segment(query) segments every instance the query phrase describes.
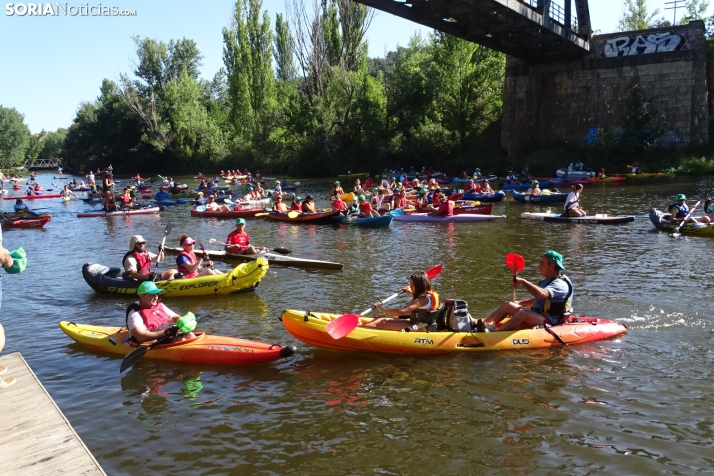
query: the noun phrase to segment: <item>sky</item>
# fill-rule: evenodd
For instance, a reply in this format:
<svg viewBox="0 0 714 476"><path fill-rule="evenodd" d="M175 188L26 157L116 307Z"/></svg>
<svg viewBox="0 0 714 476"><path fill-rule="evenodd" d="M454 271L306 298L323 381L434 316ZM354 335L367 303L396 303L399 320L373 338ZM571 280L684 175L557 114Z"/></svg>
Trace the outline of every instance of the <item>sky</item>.
<svg viewBox="0 0 714 476"><path fill-rule="evenodd" d="M204 57L201 73L203 78L210 80L222 66L222 28L229 25L234 0L210 0L203 2L180 0L105 0L101 2L60 2L68 7L115 7L119 10L135 10L135 16L98 16L61 14L54 16L28 16L8 15L8 4L19 8L19 3L1 3L0 18L0 66L0 106L18 109L32 133L70 127L80 103L97 99L103 78L118 80L120 74L131 74L136 56L132 35L139 35L166 42L184 37L195 41ZM404 46L417 31L426 36L429 30L416 24L382 12L378 12L368 32L370 57L380 57L400 45ZM615 31L617 22L622 15L623 0L595 0L589 2L593 29L603 33ZM263 9L268 11L274 24L275 14L285 11L285 0L264 0ZM651 11L657 8L670 20L672 11L664 12L665 0L648 0L647 6ZM43 10L49 5L56 9L57 3L39 3ZM707 15L714 13L713 5Z"/></svg>

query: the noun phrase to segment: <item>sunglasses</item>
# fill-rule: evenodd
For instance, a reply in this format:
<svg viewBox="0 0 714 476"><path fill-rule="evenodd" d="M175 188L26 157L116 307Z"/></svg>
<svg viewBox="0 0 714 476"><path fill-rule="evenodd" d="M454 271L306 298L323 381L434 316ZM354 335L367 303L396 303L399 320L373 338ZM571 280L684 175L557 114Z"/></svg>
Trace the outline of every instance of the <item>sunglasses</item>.
<svg viewBox="0 0 714 476"><path fill-rule="evenodd" d="M145 245L146 242L137 242L136 245L141 245L141 246Z"/></svg>

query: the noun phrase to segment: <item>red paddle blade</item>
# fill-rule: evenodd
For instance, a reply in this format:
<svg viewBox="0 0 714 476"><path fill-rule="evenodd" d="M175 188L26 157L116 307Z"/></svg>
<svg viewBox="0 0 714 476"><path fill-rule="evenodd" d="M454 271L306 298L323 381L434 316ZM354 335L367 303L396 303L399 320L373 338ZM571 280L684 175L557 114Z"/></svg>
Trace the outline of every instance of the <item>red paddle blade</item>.
<svg viewBox="0 0 714 476"><path fill-rule="evenodd" d="M506 254L506 266L511 269L516 273L519 271L523 270L525 265L525 261L523 257L517 254L511 253Z"/></svg>
<svg viewBox="0 0 714 476"><path fill-rule="evenodd" d="M347 335L355 329L359 323L360 316L355 314L346 314L337 318L326 325L326 332L334 339L341 339Z"/></svg>
<svg viewBox="0 0 714 476"><path fill-rule="evenodd" d="M432 280L439 276L441 273L443 267L442 264L439 264L435 266L426 271L426 273L429 279Z"/></svg>

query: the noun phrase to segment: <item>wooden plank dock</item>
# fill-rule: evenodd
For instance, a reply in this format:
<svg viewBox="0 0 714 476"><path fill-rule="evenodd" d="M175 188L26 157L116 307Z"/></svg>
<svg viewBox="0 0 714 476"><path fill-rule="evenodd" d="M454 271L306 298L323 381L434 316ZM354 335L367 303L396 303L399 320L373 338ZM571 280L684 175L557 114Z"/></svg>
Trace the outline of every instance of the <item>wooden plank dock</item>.
<svg viewBox="0 0 714 476"><path fill-rule="evenodd" d="M18 351L0 358L0 365L9 368L3 377L14 377L18 380L13 385L0 390L0 429L0 464L2 468L0 473L14 476L47 475L105 475L104 472Z"/></svg>

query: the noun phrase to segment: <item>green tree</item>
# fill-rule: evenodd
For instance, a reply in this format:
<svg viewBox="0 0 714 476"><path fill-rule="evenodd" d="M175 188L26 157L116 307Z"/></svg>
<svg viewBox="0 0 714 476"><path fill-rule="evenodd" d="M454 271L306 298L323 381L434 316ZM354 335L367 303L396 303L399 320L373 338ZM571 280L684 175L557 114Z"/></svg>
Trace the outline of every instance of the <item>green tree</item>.
<svg viewBox="0 0 714 476"><path fill-rule="evenodd" d="M644 151L650 148L656 144L658 139L664 134L665 130L661 116L658 110L652 103L651 98L647 97L641 83L637 81L629 91L626 101L626 112L622 119L623 127L623 132L619 142L624 146L631 148L637 151Z"/></svg>
<svg viewBox="0 0 714 476"><path fill-rule="evenodd" d="M24 122L24 116L15 109L4 107L0 104L0 167L4 168L21 165L25 160L25 154L30 144L30 139L31 135L28 127Z"/></svg>
<svg viewBox="0 0 714 476"><path fill-rule="evenodd" d="M38 156L39 159L48 159L60 157L63 144L69 130L60 127L57 131L46 133L43 134L41 138L42 148Z"/></svg>
<svg viewBox="0 0 714 476"><path fill-rule="evenodd" d="M648 0L624 0L624 9L623 14L618 23L618 31L624 31L641 30L651 28L656 16L660 13L660 9L656 9L651 13L649 13L646 4Z"/></svg>
<svg viewBox="0 0 714 476"><path fill-rule="evenodd" d="M275 25L275 40L274 57L276 65L276 80L285 82L293 80L296 74L295 70L293 53L294 47L294 42L290 32L288 24L284 20L282 14L277 14Z"/></svg>
<svg viewBox="0 0 714 476"><path fill-rule="evenodd" d="M709 6L709 1L705 0L690 0L685 4L686 14L680 19L680 24L686 24L694 20L706 20L706 12Z"/></svg>

